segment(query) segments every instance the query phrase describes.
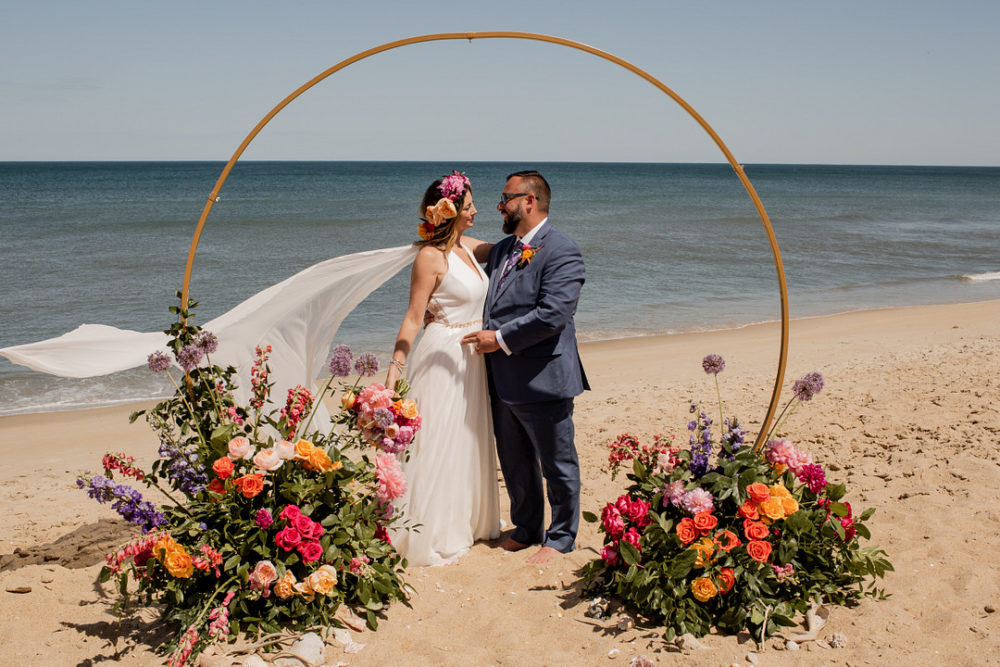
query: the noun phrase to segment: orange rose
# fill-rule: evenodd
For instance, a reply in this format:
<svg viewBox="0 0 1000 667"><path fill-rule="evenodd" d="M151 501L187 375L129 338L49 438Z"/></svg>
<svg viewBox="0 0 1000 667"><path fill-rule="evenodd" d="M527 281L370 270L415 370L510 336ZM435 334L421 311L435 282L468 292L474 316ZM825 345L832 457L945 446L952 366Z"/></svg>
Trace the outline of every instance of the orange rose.
<svg viewBox="0 0 1000 667"><path fill-rule="evenodd" d="M761 540L767 537L770 533L768 527L762 523L748 520L745 520L743 526L746 539L751 540Z"/></svg>
<svg viewBox="0 0 1000 667"><path fill-rule="evenodd" d="M331 460L327 454L322 448L314 447L309 456L303 463L303 467L310 471L319 472L324 472L332 468L332 464Z"/></svg>
<svg viewBox="0 0 1000 667"><path fill-rule="evenodd" d="M308 460L312 451L316 448L312 442L302 439L295 444L295 458L301 460Z"/></svg>
<svg viewBox="0 0 1000 667"><path fill-rule="evenodd" d="M689 548L696 550L697 554L696 560L694 564L694 568L702 568L710 561L712 556L716 550L716 545L711 539L704 537L694 544Z"/></svg>
<svg viewBox="0 0 1000 667"><path fill-rule="evenodd" d="M694 541L699 536L699 532L692 519L687 517L685 517L677 524L676 529L677 534L683 545L687 545Z"/></svg>
<svg viewBox="0 0 1000 667"><path fill-rule="evenodd" d="M737 512L738 516L743 518L750 519L755 521L759 519L759 513L756 504L750 500L746 500Z"/></svg>
<svg viewBox="0 0 1000 667"><path fill-rule="evenodd" d="M167 554L181 550L184 548L169 535L163 535L154 545L152 550L153 556L162 562Z"/></svg>
<svg viewBox="0 0 1000 667"><path fill-rule="evenodd" d="M693 520L695 527L697 528L701 535L705 535L717 526L718 521L711 513L706 511L696 514Z"/></svg>
<svg viewBox="0 0 1000 667"><path fill-rule="evenodd" d="M790 492L785 486L781 484L769 486L769 493L771 497L788 498L792 497Z"/></svg>
<svg viewBox="0 0 1000 667"><path fill-rule="evenodd" d="M418 416L417 403L413 400L407 399L400 402L400 414L407 419L413 419Z"/></svg>
<svg viewBox="0 0 1000 667"><path fill-rule="evenodd" d="M713 582L708 578L704 577L700 577L691 582L691 590L694 597L701 602L705 602L716 596L718 590Z"/></svg>
<svg viewBox="0 0 1000 667"><path fill-rule="evenodd" d="M783 519L785 516L784 509L780 498L768 498L767 500L759 504L758 508L762 516L773 521Z"/></svg>
<svg viewBox="0 0 1000 667"><path fill-rule="evenodd" d="M719 591L724 594L729 592L733 587L735 583L735 578L733 569L729 568L722 568L718 577Z"/></svg>
<svg viewBox="0 0 1000 667"><path fill-rule="evenodd" d="M167 551L163 559L163 564L171 575L178 578L189 578L193 572L193 563L189 554L181 547L177 550Z"/></svg>
<svg viewBox="0 0 1000 667"><path fill-rule="evenodd" d="M341 402L343 410L350 410L354 407L356 400L356 395L352 392L346 392L342 397Z"/></svg>
<svg viewBox="0 0 1000 667"><path fill-rule="evenodd" d="M292 596L295 592L295 585L297 582L294 574L290 571L286 571L285 575L278 580L274 585L273 590L276 596L280 599L286 599Z"/></svg>
<svg viewBox="0 0 1000 667"><path fill-rule="evenodd" d="M216 478L211 481L208 486L208 490L212 492L223 496L226 492L225 483L220 479ZM212 499L215 501L220 499Z"/></svg>
<svg viewBox="0 0 1000 667"><path fill-rule="evenodd" d="M730 551L741 544L741 542L737 535L730 530L726 529L718 532L714 538L714 542L722 549L728 553Z"/></svg>
<svg viewBox="0 0 1000 667"><path fill-rule="evenodd" d="M754 503L758 504L770 498L770 491L768 487L761 483L753 483L746 488L746 491L749 497Z"/></svg>
<svg viewBox="0 0 1000 667"><path fill-rule="evenodd" d="M259 474L248 474L237 479L235 483L243 496L249 499L254 497L260 493L263 489L263 475Z"/></svg>
<svg viewBox="0 0 1000 667"><path fill-rule="evenodd" d="M757 540L754 540L747 543L747 551L751 558L754 560L762 563L767 561L773 548L769 542Z"/></svg>
<svg viewBox="0 0 1000 667"><path fill-rule="evenodd" d="M214 462L212 466L213 470L218 477L223 480L229 478L232 474L234 470L234 465L231 459L227 457L221 457Z"/></svg>

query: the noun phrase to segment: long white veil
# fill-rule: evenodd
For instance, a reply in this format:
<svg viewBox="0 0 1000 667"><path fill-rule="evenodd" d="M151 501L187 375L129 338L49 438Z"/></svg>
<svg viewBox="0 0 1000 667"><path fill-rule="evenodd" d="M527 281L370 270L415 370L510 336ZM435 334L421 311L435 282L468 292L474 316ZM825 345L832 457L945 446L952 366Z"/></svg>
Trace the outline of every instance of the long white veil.
<svg viewBox="0 0 1000 667"><path fill-rule="evenodd" d="M245 402L249 396L250 372L256 346L270 344L273 348L270 361L273 400L282 401L288 389L299 384L311 388L321 374L337 329L349 313L372 292L414 260L418 249L411 245L345 255L320 262L250 297L226 313L207 322L202 328L215 334L219 341L218 350L212 354L212 362L223 367L231 365L237 369L239 381L238 402ZM85 324L70 332L52 339L0 349L0 354L12 362L46 374L77 378L104 375L144 365L150 352L166 349L167 334L131 331L98 324Z"/></svg>

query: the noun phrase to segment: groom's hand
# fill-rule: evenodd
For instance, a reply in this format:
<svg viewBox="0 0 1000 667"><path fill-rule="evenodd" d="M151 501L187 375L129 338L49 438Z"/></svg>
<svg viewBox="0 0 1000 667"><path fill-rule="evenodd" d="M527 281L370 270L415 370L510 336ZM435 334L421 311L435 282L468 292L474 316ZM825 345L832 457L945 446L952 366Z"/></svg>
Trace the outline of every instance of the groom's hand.
<svg viewBox="0 0 1000 667"><path fill-rule="evenodd" d="M492 330L480 330L475 332L468 334L462 338L461 343L473 345L475 350L478 354L485 354L494 352L500 349L496 339L496 332Z"/></svg>

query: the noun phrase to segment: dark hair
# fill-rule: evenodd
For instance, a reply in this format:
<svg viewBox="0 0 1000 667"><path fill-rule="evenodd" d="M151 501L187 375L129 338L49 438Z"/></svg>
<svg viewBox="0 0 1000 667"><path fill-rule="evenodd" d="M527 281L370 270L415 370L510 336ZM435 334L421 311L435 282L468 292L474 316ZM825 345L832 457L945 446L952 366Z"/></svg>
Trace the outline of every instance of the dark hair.
<svg viewBox="0 0 1000 667"><path fill-rule="evenodd" d="M551 189L545 178L539 172L532 170L525 170L512 173L507 176L507 180L513 177L517 177L521 179L526 190L534 195L538 203L539 210L545 213L548 213L551 196Z"/></svg>
<svg viewBox="0 0 1000 667"><path fill-rule="evenodd" d="M458 219L457 214L456 217L446 221L434 228L434 234L428 239L421 238L413 244L419 247L430 245L446 251L450 250L457 238L455 223ZM443 183L443 179L438 178L425 191L418 210L420 219L425 221L426 209L437 204L442 197L441 191L437 188ZM472 190L470 184L454 203L457 211L461 212L466 199Z"/></svg>

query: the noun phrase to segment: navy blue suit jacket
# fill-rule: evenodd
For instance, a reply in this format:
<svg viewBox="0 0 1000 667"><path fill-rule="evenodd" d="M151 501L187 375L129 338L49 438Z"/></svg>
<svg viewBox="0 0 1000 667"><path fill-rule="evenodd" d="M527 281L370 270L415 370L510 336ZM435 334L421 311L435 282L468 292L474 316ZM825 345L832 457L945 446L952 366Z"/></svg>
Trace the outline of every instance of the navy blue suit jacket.
<svg viewBox="0 0 1000 667"><path fill-rule="evenodd" d="M590 388L579 356L575 333L574 316L585 276L584 262L578 245L547 221L529 243L538 250L528 264L512 269L502 286L497 286L504 267L516 240L515 236L506 237L492 248L486 266L490 284L484 308L484 329L498 330L512 354L508 356L502 349L486 356L493 389L500 399L509 404L531 403L573 397Z"/></svg>

